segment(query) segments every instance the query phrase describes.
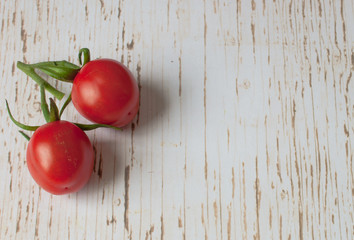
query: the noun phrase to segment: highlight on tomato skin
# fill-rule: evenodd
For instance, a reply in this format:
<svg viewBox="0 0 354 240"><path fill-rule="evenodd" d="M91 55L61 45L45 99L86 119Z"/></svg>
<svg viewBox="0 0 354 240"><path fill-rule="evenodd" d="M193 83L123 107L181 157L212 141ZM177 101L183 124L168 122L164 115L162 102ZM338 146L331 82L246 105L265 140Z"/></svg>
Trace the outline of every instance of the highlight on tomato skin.
<svg viewBox="0 0 354 240"><path fill-rule="evenodd" d="M111 59L99 59L90 61L83 66L74 79L72 90L72 101L74 106L80 114L90 121L97 123L110 125L118 127L122 127L130 123L135 117L139 108L139 89L136 81L129 69L119 62Z"/></svg>
<svg viewBox="0 0 354 240"><path fill-rule="evenodd" d="M57 195L66 194L76 192L83 188L88 181L93 170L95 155L90 141L86 134L78 127L72 123L60 120L44 124L36 130L30 140L27 149L27 165L30 173L36 183L49 193Z"/></svg>

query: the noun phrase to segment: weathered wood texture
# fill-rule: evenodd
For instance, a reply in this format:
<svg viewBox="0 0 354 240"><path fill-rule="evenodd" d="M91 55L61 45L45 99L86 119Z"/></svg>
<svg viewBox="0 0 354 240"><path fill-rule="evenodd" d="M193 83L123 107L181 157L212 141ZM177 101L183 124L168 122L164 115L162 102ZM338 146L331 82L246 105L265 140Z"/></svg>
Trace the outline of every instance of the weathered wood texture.
<svg viewBox="0 0 354 240"><path fill-rule="evenodd" d="M353 239L353 218L354 90L353 69L354 65L354 5L352 0L330 0L196 1L182 0L58 1L6 0L0 2L1 33L0 38L1 127L0 144L0 239ZM7 115L4 102L7 98L14 114L20 120L29 124L44 122L40 112L38 87L14 66L16 61L35 62L47 60L67 60L77 63L77 52L82 47L89 47L93 58L104 57L117 59L127 65L139 82L141 97L140 115L123 131L97 130L88 134L95 146L96 154L95 170L88 185L79 193L65 196L53 196L40 189L30 177L26 164L26 140L21 137ZM84 121L71 105L64 118ZM57 87L69 93L71 85L60 82Z"/></svg>

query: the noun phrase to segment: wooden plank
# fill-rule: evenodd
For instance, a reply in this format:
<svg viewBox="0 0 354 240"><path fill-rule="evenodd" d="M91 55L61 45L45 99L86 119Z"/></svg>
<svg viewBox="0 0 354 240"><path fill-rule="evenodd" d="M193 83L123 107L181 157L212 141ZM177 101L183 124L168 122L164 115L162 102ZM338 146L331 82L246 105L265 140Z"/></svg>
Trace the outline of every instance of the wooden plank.
<svg viewBox="0 0 354 240"><path fill-rule="evenodd" d="M28 171L25 158L27 142L17 133L17 129L9 120L5 107L0 108L0 193L0 239L290 239L353 239L353 204L354 94L353 79L354 61L353 2L349 0L287 1L274 0L230 1L143 0L123 1L42 1L6 0L0 3L1 35L0 95L2 103L7 99L15 117L22 122L32 124L45 123L40 112L39 88L15 67L16 61L35 62L49 60L67 60L78 64L77 53L82 46L90 48L92 58L114 58L125 64L137 79L141 95L140 111L136 119L119 133L105 128L87 133L95 147L96 159L94 172L87 186L78 193L62 196L53 196L36 186ZM88 122L70 105L64 115L64 119ZM71 85L48 80L68 94Z"/></svg>

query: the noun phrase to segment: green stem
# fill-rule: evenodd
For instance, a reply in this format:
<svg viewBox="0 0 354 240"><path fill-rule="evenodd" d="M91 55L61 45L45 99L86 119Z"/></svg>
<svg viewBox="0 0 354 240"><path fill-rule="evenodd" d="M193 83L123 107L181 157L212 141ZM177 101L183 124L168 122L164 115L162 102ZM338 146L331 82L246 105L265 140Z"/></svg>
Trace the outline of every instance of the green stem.
<svg viewBox="0 0 354 240"><path fill-rule="evenodd" d="M79 50L79 56L78 54L80 64L82 64L82 66L83 66L90 61L90 52L88 48L83 48ZM81 57L83 53L83 64L82 62Z"/></svg>
<svg viewBox="0 0 354 240"><path fill-rule="evenodd" d="M70 94L62 107L59 114L59 117L61 117L64 111L67 106L71 101L71 92Z"/></svg>
<svg viewBox="0 0 354 240"><path fill-rule="evenodd" d="M48 91L56 98L60 100L64 97L65 94L59 91L53 87L36 73L32 67L27 64L26 64L19 61L17 63L17 67L21 70L28 76L32 78L39 86L42 86Z"/></svg>
<svg viewBox="0 0 354 240"><path fill-rule="evenodd" d="M9 108L7 100L5 100L6 102L6 107L10 118L13 123L17 126L24 130L34 131L40 127L38 126L29 126L21 123L14 119Z"/></svg>
<svg viewBox="0 0 354 240"><path fill-rule="evenodd" d="M19 133L29 141L30 139L30 137L22 131L20 129Z"/></svg>
<svg viewBox="0 0 354 240"><path fill-rule="evenodd" d="M45 91L43 86L40 86L41 103L41 107L44 117L46 121L46 122L50 122L50 114L48 105L46 101Z"/></svg>
<svg viewBox="0 0 354 240"><path fill-rule="evenodd" d="M60 120L58 107L57 106L55 103L53 98L50 98L50 113L49 111L50 122L52 122Z"/></svg>
<svg viewBox="0 0 354 240"><path fill-rule="evenodd" d="M117 130L122 130L119 128L114 126L102 124L88 124L72 123L74 124L80 128L81 130L86 131L93 130L101 127L106 128L111 128Z"/></svg>

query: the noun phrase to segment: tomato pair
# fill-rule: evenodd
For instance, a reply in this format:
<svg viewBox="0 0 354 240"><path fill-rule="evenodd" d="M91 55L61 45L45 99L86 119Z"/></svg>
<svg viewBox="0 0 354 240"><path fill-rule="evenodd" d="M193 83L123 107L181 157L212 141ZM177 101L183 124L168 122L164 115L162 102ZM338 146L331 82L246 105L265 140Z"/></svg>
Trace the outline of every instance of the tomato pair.
<svg viewBox="0 0 354 240"><path fill-rule="evenodd" d="M26 158L29 171L35 181L44 189L53 194L65 194L78 191L87 183L93 170L95 154L89 139L83 130L90 130L100 127L109 127L113 128L122 127L132 121L138 112L139 104L139 89L134 77L124 65L111 59L101 59L90 61L88 49L81 49L79 55L79 59L81 64L81 54L84 53L84 62L82 68L65 61L36 63L31 65L18 62L17 66L40 85L41 93L41 107L47 123L41 126L29 126L19 123L13 118L6 102L10 119L18 126L25 130L35 131L31 138L21 132L29 141ZM51 98L49 110L45 97L45 90L51 92L56 98L60 99L65 95L51 86L36 73L35 69L59 80L73 82L72 92L60 112ZM60 120L62 112L71 100L80 114L96 124L87 125Z"/></svg>

